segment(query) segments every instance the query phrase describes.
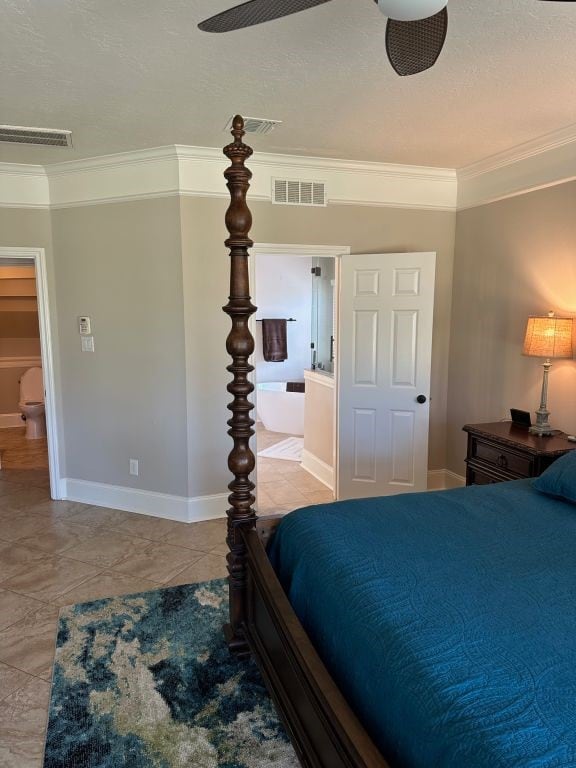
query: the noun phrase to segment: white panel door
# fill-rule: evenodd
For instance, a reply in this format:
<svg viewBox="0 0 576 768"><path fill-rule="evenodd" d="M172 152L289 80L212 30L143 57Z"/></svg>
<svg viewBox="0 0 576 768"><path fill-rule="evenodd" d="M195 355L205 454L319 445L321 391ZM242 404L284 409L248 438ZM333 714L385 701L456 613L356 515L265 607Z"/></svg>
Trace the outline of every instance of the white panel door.
<svg viewBox="0 0 576 768"><path fill-rule="evenodd" d="M338 498L367 497L427 489L428 438L432 331L436 253L403 253L394 254L344 255L341 261L339 330L338 477Z"/></svg>

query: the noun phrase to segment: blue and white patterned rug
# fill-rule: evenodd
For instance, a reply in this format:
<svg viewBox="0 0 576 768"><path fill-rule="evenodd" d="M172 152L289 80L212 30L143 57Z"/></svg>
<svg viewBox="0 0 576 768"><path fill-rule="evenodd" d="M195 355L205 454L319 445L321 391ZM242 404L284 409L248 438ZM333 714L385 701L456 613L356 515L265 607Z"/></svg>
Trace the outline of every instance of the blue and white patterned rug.
<svg viewBox="0 0 576 768"><path fill-rule="evenodd" d="M298 761L279 722L255 664L237 661L229 655L222 636L222 626L227 618L227 581L220 580L100 600L70 607L61 611L48 727L44 768L267 768L297 768Z"/></svg>

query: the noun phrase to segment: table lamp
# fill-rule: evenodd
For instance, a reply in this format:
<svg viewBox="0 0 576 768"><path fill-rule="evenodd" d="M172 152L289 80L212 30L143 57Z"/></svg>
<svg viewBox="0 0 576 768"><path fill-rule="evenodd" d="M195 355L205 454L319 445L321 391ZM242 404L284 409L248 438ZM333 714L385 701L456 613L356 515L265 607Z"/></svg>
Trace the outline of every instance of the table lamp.
<svg viewBox="0 0 576 768"><path fill-rule="evenodd" d="M540 357L545 358L540 407L536 412L536 424L530 428L530 432L537 435L550 435L554 433L549 421L550 413L547 409L548 376L552 364L551 359L572 358L573 354L573 319L556 317L553 311L546 316L532 316L528 318L523 350L524 355Z"/></svg>

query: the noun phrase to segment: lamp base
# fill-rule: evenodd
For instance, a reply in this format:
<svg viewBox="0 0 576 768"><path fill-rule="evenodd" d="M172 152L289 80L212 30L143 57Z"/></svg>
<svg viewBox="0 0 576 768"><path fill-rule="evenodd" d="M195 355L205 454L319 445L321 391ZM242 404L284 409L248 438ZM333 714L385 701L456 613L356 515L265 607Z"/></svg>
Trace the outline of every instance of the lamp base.
<svg viewBox="0 0 576 768"><path fill-rule="evenodd" d="M549 436L559 434L561 430L555 430L550 427L534 425L529 428L529 432L536 435L541 436Z"/></svg>
<svg viewBox="0 0 576 768"><path fill-rule="evenodd" d="M550 412L543 408L536 411L536 424L530 427L529 432L536 435L543 436L556 434L549 421Z"/></svg>

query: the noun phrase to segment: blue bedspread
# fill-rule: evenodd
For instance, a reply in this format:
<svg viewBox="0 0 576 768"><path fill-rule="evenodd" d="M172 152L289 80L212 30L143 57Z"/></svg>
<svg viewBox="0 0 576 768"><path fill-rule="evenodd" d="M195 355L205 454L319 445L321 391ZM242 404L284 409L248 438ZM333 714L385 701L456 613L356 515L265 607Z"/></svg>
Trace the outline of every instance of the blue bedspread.
<svg viewBox="0 0 576 768"><path fill-rule="evenodd" d="M306 508L286 516L270 546L270 558L296 612L339 687L385 756L396 766L415 768L576 767L576 506L533 491L530 481L523 480L488 486L336 503Z"/></svg>

